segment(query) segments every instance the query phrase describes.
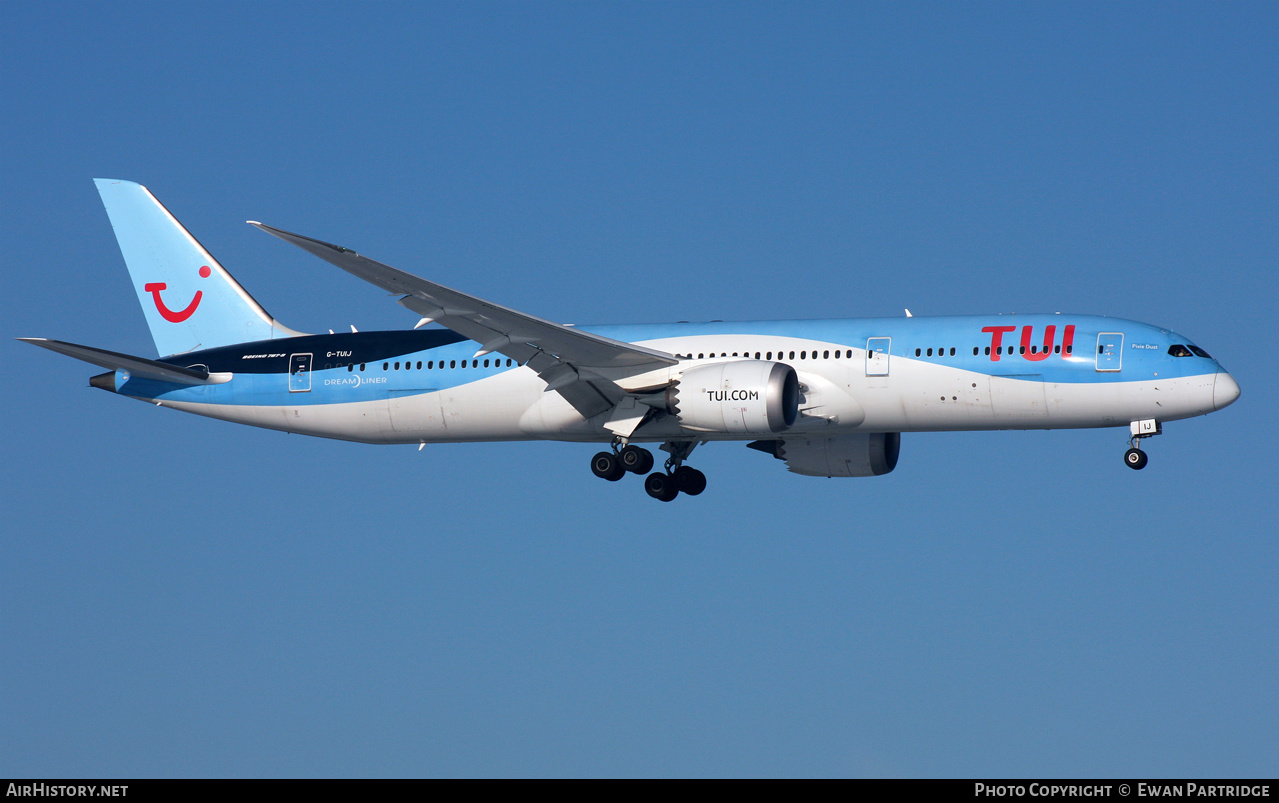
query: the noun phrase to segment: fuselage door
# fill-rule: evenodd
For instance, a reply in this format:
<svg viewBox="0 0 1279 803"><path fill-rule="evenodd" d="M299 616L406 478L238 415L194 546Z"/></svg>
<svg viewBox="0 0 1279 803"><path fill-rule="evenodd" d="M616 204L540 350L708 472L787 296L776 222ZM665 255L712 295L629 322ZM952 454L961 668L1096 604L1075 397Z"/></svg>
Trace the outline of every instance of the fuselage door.
<svg viewBox="0 0 1279 803"><path fill-rule="evenodd" d="M1100 372L1104 371L1117 372L1121 370L1122 364L1123 340L1125 336L1121 333L1099 333L1096 360L1096 370Z"/></svg>
<svg viewBox="0 0 1279 803"><path fill-rule="evenodd" d="M309 392L311 388L312 353L291 354L289 366L289 392Z"/></svg>
<svg viewBox="0 0 1279 803"><path fill-rule="evenodd" d="M891 337L873 337L868 339L866 350L866 376L889 376L889 363L891 348Z"/></svg>

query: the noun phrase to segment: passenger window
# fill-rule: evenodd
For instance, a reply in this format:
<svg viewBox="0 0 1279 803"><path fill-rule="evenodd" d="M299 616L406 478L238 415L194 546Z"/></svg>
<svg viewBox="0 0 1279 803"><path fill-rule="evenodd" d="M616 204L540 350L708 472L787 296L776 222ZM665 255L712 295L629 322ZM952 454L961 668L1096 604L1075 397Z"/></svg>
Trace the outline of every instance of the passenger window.
<svg viewBox="0 0 1279 803"><path fill-rule="evenodd" d="M931 347L927 349L927 356L931 357L932 355L933 357L933 350Z"/></svg>
<svg viewBox="0 0 1279 803"><path fill-rule="evenodd" d="M359 370L363 372L366 368L366 364L365 363L361 363L360 365L360 369Z"/></svg>
<svg viewBox="0 0 1279 803"><path fill-rule="evenodd" d="M922 351L920 348L916 348L915 352L916 356L917 357L923 356L922 355Z"/></svg>
<svg viewBox="0 0 1279 803"><path fill-rule="evenodd" d="M830 354L829 350L827 350L823 352L823 359L828 359L830 358Z"/></svg>
<svg viewBox="0 0 1279 803"><path fill-rule="evenodd" d="M450 369L455 369L456 367L456 362L455 360L451 360L449 365Z"/></svg>
<svg viewBox="0 0 1279 803"><path fill-rule="evenodd" d="M384 361L383 366L383 370L385 371L389 369L389 363Z"/></svg>
<svg viewBox="0 0 1279 803"><path fill-rule="evenodd" d="M956 354L956 348L952 347L951 347L949 352L950 356L955 356Z"/></svg>

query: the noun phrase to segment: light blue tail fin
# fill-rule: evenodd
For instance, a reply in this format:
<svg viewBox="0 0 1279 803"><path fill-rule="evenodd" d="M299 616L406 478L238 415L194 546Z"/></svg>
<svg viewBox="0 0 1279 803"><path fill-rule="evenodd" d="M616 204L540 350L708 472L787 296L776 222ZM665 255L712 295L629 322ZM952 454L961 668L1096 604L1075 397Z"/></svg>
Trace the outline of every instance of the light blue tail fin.
<svg viewBox="0 0 1279 803"><path fill-rule="evenodd" d="M159 354L169 355L233 344L301 335L274 320L145 187L132 182L108 179L95 179Z"/></svg>

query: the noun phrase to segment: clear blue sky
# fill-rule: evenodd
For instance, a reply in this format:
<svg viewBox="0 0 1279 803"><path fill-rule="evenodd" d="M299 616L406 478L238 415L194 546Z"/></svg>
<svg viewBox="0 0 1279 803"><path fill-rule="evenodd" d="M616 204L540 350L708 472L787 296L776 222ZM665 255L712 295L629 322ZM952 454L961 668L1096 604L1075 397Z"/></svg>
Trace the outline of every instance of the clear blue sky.
<svg viewBox="0 0 1279 803"><path fill-rule="evenodd" d="M1279 5L1272 3L655 4L605 3L16 3L6 4L0 82L5 440L0 493L0 776L499 775L1277 776L1279 770L1279 628L1273 334L1279 251ZM382 261L547 318L574 323L1054 311L1118 315L1172 327L1220 358L1244 390L1229 410L1166 426L1143 473L1123 467L1124 430L906 435L896 472L865 481L803 478L742 445L711 445L695 454L711 485L700 498L657 504L633 481L608 485L588 473L589 446L557 444L379 447L286 436L157 409L87 388L91 367L11 340L40 335L150 356L154 350L91 177L146 183L275 316L298 330L408 328L417 319L379 291L242 223L249 218L347 245Z"/></svg>

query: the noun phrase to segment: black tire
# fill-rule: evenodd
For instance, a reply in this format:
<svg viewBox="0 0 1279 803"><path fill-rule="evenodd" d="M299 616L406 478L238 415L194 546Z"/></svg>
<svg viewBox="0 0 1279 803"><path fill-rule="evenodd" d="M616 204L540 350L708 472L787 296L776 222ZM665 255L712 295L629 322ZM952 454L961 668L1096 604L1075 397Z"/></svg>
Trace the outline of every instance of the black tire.
<svg viewBox="0 0 1279 803"><path fill-rule="evenodd" d="M654 456L647 450L632 444L622 449L619 455L620 461L627 471L641 475L646 474L652 470L654 463Z"/></svg>
<svg viewBox="0 0 1279 803"><path fill-rule="evenodd" d="M624 475L626 470L616 456L610 452L600 452L593 457L591 463L591 469L597 477L613 482L620 480Z"/></svg>
<svg viewBox="0 0 1279 803"><path fill-rule="evenodd" d="M691 496L697 496L705 490L707 482L705 475L697 469L687 466L680 466L673 474L674 481L679 491Z"/></svg>
<svg viewBox="0 0 1279 803"><path fill-rule="evenodd" d="M1125 454L1124 460L1126 465L1135 470L1143 469L1148 464L1148 457L1145 452L1137 448L1130 448Z"/></svg>
<svg viewBox="0 0 1279 803"><path fill-rule="evenodd" d="M644 484L646 492L652 497L661 501L668 502L674 500L679 492L673 477L663 472L656 472L647 477Z"/></svg>

